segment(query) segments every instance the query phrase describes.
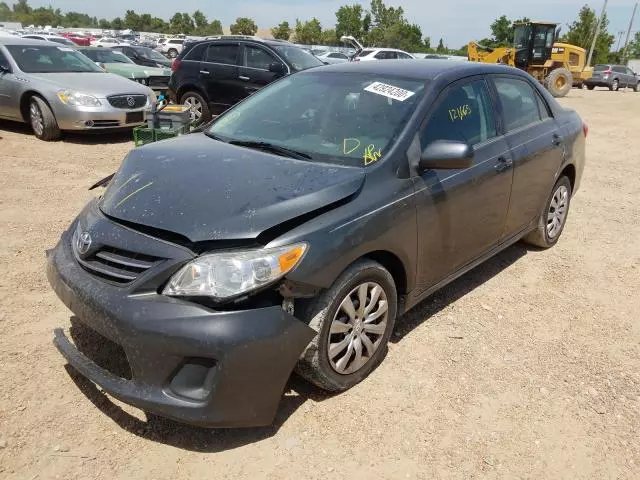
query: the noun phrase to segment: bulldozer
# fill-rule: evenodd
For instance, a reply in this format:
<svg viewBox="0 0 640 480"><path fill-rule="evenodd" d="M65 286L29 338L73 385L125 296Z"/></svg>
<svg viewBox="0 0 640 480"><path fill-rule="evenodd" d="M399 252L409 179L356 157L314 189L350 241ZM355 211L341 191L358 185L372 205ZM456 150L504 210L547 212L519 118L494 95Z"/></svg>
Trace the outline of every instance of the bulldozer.
<svg viewBox="0 0 640 480"><path fill-rule="evenodd" d="M568 94L573 86L582 87L583 82L591 77L593 73L593 68L586 66L587 50L574 45L558 42L560 31L557 23L547 22L528 22L514 24L514 41L512 47L489 48L472 41L468 46L468 61L488 63L496 63L508 65L524 70L541 82L554 97L563 97Z"/></svg>

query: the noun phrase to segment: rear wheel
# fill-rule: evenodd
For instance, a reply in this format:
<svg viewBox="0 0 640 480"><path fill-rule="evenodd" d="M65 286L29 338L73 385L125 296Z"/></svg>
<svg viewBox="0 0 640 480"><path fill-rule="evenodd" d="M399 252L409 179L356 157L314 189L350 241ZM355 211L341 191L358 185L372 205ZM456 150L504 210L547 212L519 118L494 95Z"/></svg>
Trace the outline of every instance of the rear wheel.
<svg viewBox="0 0 640 480"><path fill-rule="evenodd" d="M30 101L29 108L29 122L36 137L41 140L50 141L60 138L61 132L58 126L56 119L47 103L41 98L37 96L33 96Z"/></svg>
<svg viewBox="0 0 640 480"><path fill-rule="evenodd" d="M545 248L549 248L555 245L559 239L563 231L569 211L572 190L570 181L568 177L564 176L557 181L552 190L551 194L539 219L536 229L527 235L524 239L525 242L538 247Z"/></svg>
<svg viewBox="0 0 640 480"><path fill-rule="evenodd" d="M619 83L618 79L614 79L609 88L610 91L618 91L619 89Z"/></svg>
<svg viewBox="0 0 640 480"><path fill-rule="evenodd" d="M639 92L640 90L640 82L637 82L634 87L635 88L633 88L635 92Z"/></svg>
<svg viewBox="0 0 640 480"><path fill-rule="evenodd" d="M302 307L298 317L319 333L303 352L295 371L304 378L322 389L330 391L345 391L365 379L383 360L389 338L393 329L397 313L397 293L393 278L387 270L376 262L369 260L362 260L349 267L328 290Z"/></svg>
<svg viewBox="0 0 640 480"><path fill-rule="evenodd" d="M190 91L185 93L181 96L180 103L188 107L190 112L191 122L197 124L205 123L211 119L211 112L205 99L197 92L193 91Z"/></svg>
<svg viewBox="0 0 640 480"><path fill-rule="evenodd" d="M557 98L566 96L572 88L573 82L572 76L570 71L564 68L557 68L550 73L545 80L545 86L552 95Z"/></svg>
<svg viewBox="0 0 640 480"><path fill-rule="evenodd" d="M587 89L590 90L594 90L595 86L593 85L587 85Z"/></svg>

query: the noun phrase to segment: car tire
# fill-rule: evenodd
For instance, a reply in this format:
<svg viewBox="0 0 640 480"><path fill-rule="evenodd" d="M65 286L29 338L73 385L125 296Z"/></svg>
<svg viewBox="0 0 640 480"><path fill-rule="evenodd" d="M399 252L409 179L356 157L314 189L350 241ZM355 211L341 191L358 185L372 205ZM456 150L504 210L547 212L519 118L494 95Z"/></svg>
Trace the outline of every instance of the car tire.
<svg viewBox="0 0 640 480"><path fill-rule="evenodd" d="M612 91L618 91L619 89L619 81L616 79L615 78L611 84L610 83L609 90Z"/></svg>
<svg viewBox="0 0 640 480"><path fill-rule="evenodd" d="M36 137L41 140L46 141L51 141L59 139L61 135L61 133L54 115L49 106L41 97L33 95L30 100L29 104L28 119L31 127Z"/></svg>
<svg viewBox="0 0 640 480"><path fill-rule="evenodd" d="M639 82L635 84L634 88L633 88L635 92L639 92L640 90L640 82Z"/></svg>
<svg viewBox="0 0 640 480"><path fill-rule="evenodd" d="M573 84L573 80L571 72L565 68L557 68L550 73L545 80L545 86L552 95L557 98L563 97L567 95L571 89Z"/></svg>
<svg viewBox="0 0 640 480"><path fill-rule="evenodd" d="M169 57L169 58L174 59L178 56L178 53L176 49L169 49L167 53Z"/></svg>
<svg viewBox="0 0 640 480"><path fill-rule="evenodd" d="M188 105L190 109L191 119L192 123L196 124L196 125L208 122L211 118L211 112L207 102L199 92L193 91L189 91L182 94L180 98L180 103L183 105Z"/></svg>
<svg viewBox="0 0 640 480"><path fill-rule="evenodd" d="M383 360L387 350L387 345L394 326L398 307L397 290L392 276L383 266L376 262L364 259L357 262L348 268L335 282L330 288L317 297L302 304L296 316L307 323L318 333L302 354L295 370L303 378L324 390L334 392L347 390L365 379ZM366 298L364 307L361 306L360 298Z"/></svg>
<svg viewBox="0 0 640 480"><path fill-rule="evenodd" d="M537 228L524 237L525 243L542 248L549 248L554 246L558 241L564 229L569 212L572 192L571 182L567 176L562 176L555 184L539 218Z"/></svg>
<svg viewBox="0 0 640 480"><path fill-rule="evenodd" d="M590 90L594 90L595 86L593 85L587 85L587 89Z"/></svg>

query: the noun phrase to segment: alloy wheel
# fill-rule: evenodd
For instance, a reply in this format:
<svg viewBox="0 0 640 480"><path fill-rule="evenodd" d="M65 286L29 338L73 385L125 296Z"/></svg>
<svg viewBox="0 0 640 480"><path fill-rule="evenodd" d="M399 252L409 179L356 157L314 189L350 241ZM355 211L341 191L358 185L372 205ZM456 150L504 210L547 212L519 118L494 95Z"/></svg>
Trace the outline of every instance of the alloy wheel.
<svg viewBox="0 0 640 480"><path fill-rule="evenodd" d="M551 200L547 217L547 234L550 239L555 239L560 233L566 219L569 196L568 188L564 185L560 185L554 193L552 200Z"/></svg>
<svg viewBox="0 0 640 480"><path fill-rule="evenodd" d="M33 131L39 136L43 135L44 129L44 121L42 113L39 107L36 103L32 101L30 105L30 111L29 109L30 117L30 121Z"/></svg>
<svg viewBox="0 0 640 480"><path fill-rule="evenodd" d="M328 355L331 366L337 373L347 375L355 372L363 367L373 356L382 343L387 328L388 318L388 305L386 292L379 284L372 282L366 282L353 289L342 301L332 320L328 337Z"/></svg>
<svg viewBox="0 0 640 480"><path fill-rule="evenodd" d="M183 105L188 106L190 114L190 118L192 122L198 122L202 118L203 110L203 106L201 102L196 98L192 96L188 96L183 101Z"/></svg>

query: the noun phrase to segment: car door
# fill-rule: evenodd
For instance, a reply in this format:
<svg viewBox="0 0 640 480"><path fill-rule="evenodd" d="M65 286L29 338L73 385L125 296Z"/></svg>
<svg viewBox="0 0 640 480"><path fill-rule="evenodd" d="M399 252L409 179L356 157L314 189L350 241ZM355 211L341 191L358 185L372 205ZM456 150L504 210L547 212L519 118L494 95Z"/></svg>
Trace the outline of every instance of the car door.
<svg viewBox="0 0 640 480"><path fill-rule="evenodd" d="M629 79L629 87L634 88L638 82L635 72L629 68L626 68L627 75Z"/></svg>
<svg viewBox="0 0 640 480"><path fill-rule="evenodd" d="M521 232L537 219L552 188L555 176L563 160L565 153L564 141L548 106L544 98L533 83L521 77L505 76L490 76L496 90L505 136L511 150L514 166L513 189L504 233L505 237Z"/></svg>
<svg viewBox="0 0 640 480"><path fill-rule="evenodd" d="M512 175L510 152L506 140L498 134L495 108L487 82L483 77L475 76L448 86L439 96L420 130L420 146L421 150L436 140L452 140L473 144L474 152L473 164L469 169L427 170L416 178L418 221L420 240L418 284L422 292L471 262L498 244L503 231L511 193Z"/></svg>
<svg viewBox="0 0 640 480"><path fill-rule="evenodd" d="M626 70L624 67L614 66L612 69L614 75L613 76L618 79L619 85L620 88L624 88L627 84L626 74Z"/></svg>
<svg viewBox="0 0 640 480"><path fill-rule="evenodd" d="M245 43L242 51L243 60L240 72L239 79L244 82L244 89L247 97L282 76L269 70L271 64L276 63L283 64L285 71L287 68L280 59L276 57L273 53L261 46L255 44Z"/></svg>
<svg viewBox="0 0 640 480"><path fill-rule="evenodd" d="M241 48L238 42L215 42L208 45L204 52L204 56L200 66L199 74L201 82L205 87L213 114L219 114L246 97L245 84L239 78L239 67ZM190 51L187 56L191 55Z"/></svg>
<svg viewBox="0 0 640 480"><path fill-rule="evenodd" d="M7 55L0 46L0 64L3 68L0 71L0 117L8 119L21 120L22 118L19 106L19 100L21 91L24 87L24 82L19 81L13 72L14 68L9 61Z"/></svg>

